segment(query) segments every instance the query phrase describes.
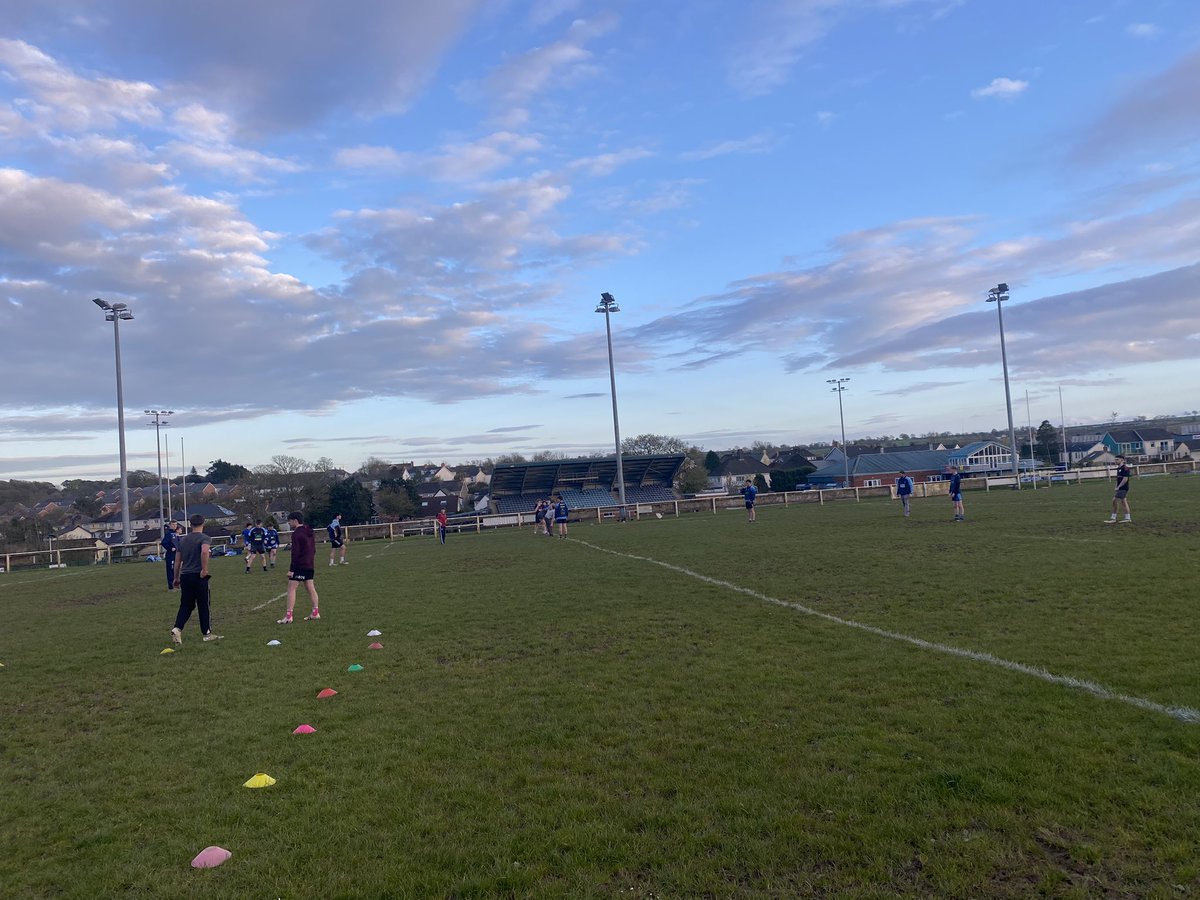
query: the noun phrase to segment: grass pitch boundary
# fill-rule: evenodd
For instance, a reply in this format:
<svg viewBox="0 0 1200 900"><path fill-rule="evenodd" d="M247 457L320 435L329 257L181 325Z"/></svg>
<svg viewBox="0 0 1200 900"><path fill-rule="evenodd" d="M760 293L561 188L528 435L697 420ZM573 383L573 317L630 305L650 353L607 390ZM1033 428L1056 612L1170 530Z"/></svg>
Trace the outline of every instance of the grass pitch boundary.
<svg viewBox="0 0 1200 900"><path fill-rule="evenodd" d="M817 610L797 602L775 598L752 589L699 573L685 567L646 556L618 551L574 538L569 538L575 543L600 552L636 561L649 563L703 582L846 627L852 628L891 640L906 643L919 648L987 664L1089 694L1100 699L1117 701L1144 710L1163 715L1188 724L1200 724L1200 710L1185 706L1166 705L1138 696L1121 693L1096 682L1068 675L1062 675L1037 667L1001 658L989 653L948 645L893 631Z"/></svg>

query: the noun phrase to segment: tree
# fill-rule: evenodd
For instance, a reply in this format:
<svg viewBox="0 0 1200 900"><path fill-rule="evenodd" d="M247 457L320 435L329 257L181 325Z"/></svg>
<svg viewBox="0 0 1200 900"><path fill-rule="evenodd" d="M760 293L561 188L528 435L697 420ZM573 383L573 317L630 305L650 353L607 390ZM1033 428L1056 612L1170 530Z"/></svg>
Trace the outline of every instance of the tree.
<svg viewBox="0 0 1200 900"><path fill-rule="evenodd" d="M495 462L496 465L518 464L523 464L528 461L524 456L518 453L513 453L509 454L503 454L496 457Z"/></svg>
<svg viewBox="0 0 1200 900"><path fill-rule="evenodd" d="M127 473L127 483L129 488L144 487L154 486L158 484L158 476L154 473L144 470L135 470Z"/></svg>
<svg viewBox="0 0 1200 900"><path fill-rule="evenodd" d="M694 494L704 491L708 486L708 470L703 464L692 462L691 466L686 463L677 480L676 487L682 494Z"/></svg>
<svg viewBox="0 0 1200 900"><path fill-rule="evenodd" d="M227 462L220 458L211 462L208 468L206 480L210 482L221 484L232 484L249 477L251 474L250 470L243 466Z"/></svg>
<svg viewBox="0 0 1200 900"><path fill-rule="evenodd" d="M704 467L710 475L714 473L720 465L720 457L715 451L710 450L705 454L704 461Z"/></svg>
<svg viewBox="0 0 1200 900"><path fill-rule="evenodd" d="M382 515L397 518L405 518L415 516L420 511L420 500L416 490L416 486L409 481L402 479L387 479L381 481L379 489L375 496L375 505L378 512Z"/></svg>
<svg viewBox="0 0 1200 900"><path fill-rule="evenodd" d="M1043 420L1036 431L1036 442L1041 451L1041 458L1054 465L1059 462L1061 449L1058 430L1047 420Z"/></svg>
<svg viewBox="0 0 1200 900"><path fill-rule="evenodd" d="M681 439L665 435L651 434L642 434L635 437L626 439L621 442L621 451L623 455L663 455L685 453L690 447Z"/></svg>
<svg viewBox="0 0 1200 900"><path fill-rule="evenodd" d="M98 516L103 505L103 501L92 494L84 494L77 497L74 501L72 505L74 509L87 516L94 519Z"/></svg>
<svg viewBox="0 0 1200 900"><path fill-rule="evenodd" d="M353 525L367 523L372 516L372 502L371 493L354 478L352 477L330 485L328 495L328 506L329 518L336 514L341 513L343 525Z"/></svg>
<svg viewBox="0 0 1200 900"><path fill-rule="evenodd" d="M392 467L392 464L378 457L371 456L360 465L358 472L362 475L374 478L383 478L388 475Z"/></svg>
<svg viewBox="0 0 1200 900"><path fill-rule="evenodd" d="M197 473L195 466L192 466L189 474L185 478L186 483L204 483L205 479Z"/></svg>

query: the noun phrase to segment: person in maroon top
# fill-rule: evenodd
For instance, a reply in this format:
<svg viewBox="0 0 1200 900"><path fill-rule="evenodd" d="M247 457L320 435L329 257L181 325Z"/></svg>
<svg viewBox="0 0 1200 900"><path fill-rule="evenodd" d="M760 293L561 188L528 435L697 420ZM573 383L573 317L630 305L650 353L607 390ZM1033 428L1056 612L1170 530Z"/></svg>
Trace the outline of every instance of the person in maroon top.
<svg viewBox="0 0 1200 900"><path fill-rule="evenodd" d="M315 536L311 527L303 523L303 513L293 512L288 515L289 526L291 530L290 561L288 575L287 605L285 617L277 621L277 624L292 624L298 583L304 584L312 603L312 613L305 620L320 620L318 595L315 585Z"/></svg>

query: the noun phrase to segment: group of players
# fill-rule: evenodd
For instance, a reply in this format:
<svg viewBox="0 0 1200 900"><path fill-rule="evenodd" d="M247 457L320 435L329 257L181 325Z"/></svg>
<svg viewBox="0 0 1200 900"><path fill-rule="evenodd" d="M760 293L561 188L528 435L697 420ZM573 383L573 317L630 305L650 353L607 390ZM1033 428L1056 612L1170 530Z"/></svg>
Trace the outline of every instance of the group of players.
<svg viewBox="0 0 1200 900"><path fill-rule="evenodd" d="M180 589L180 604L171 636L174 645L182 644L182 630L194 610L198 610L203 641L221 640L210 630L209 561L211 556L210 537L203 532L205 518L199 514L189 517L190 533L179 535L173 523L167 526L162 539L169 590ZM291 624L298 585L304 584L312 604L312 612L305 620L320 620L319 601L315 585L315 538L311 526L304 524L302 512L293 512L288 515L291 537L286 614L277 624ZM264 572L275 567L279 544L279 532L272 526L264 526L261 519L247 523L241 534L247 575L256 560L260 560ZM334 566L340 553L340 565L347 565L345 541L346 536L338 513L327 527L330 549L329 565Z"/></svg>
<svg viewBox="0 0 1200 900"><path fill-rule="evenodd" d="M558 535L560 539L566 539L568 535L568 528L569 508L563 497L559 496L543 500L539 500L534 509L534 532L548 536L553 536L553 524L558 523Z"/></svg>

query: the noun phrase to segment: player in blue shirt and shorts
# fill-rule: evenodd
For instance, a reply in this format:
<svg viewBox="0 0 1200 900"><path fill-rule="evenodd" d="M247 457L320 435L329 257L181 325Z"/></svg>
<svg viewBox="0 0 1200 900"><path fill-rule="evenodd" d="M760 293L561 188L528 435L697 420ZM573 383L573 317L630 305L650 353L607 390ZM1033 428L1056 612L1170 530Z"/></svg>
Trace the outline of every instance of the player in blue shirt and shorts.
<svg viewBox="0 0 1200 900"><path fill-rule="evenodd" d="M962 498L961 487L961 474L956 466L950 466L949 469L951 473L949 493L954 506L954 521L965 521L965 515Z"/></svg>
<svg viewBox="0 0 1200 900"><path fill-rule="evenodd" d="M337 514L327 527L327 531L331 548L329 566L335 565L335 556L340 548L340 561L342 565L346 565L345 533L341 521L341 514Z"/></svg>
<svg viewBox="0 0 1200 900"><path fill-rule="evenodd" d="M757 489L750 478L746 478L744 486L739 491L743 495L748 517L748 523L752 523L756 521L756 515L755 502L757 493Z"/></svg>

